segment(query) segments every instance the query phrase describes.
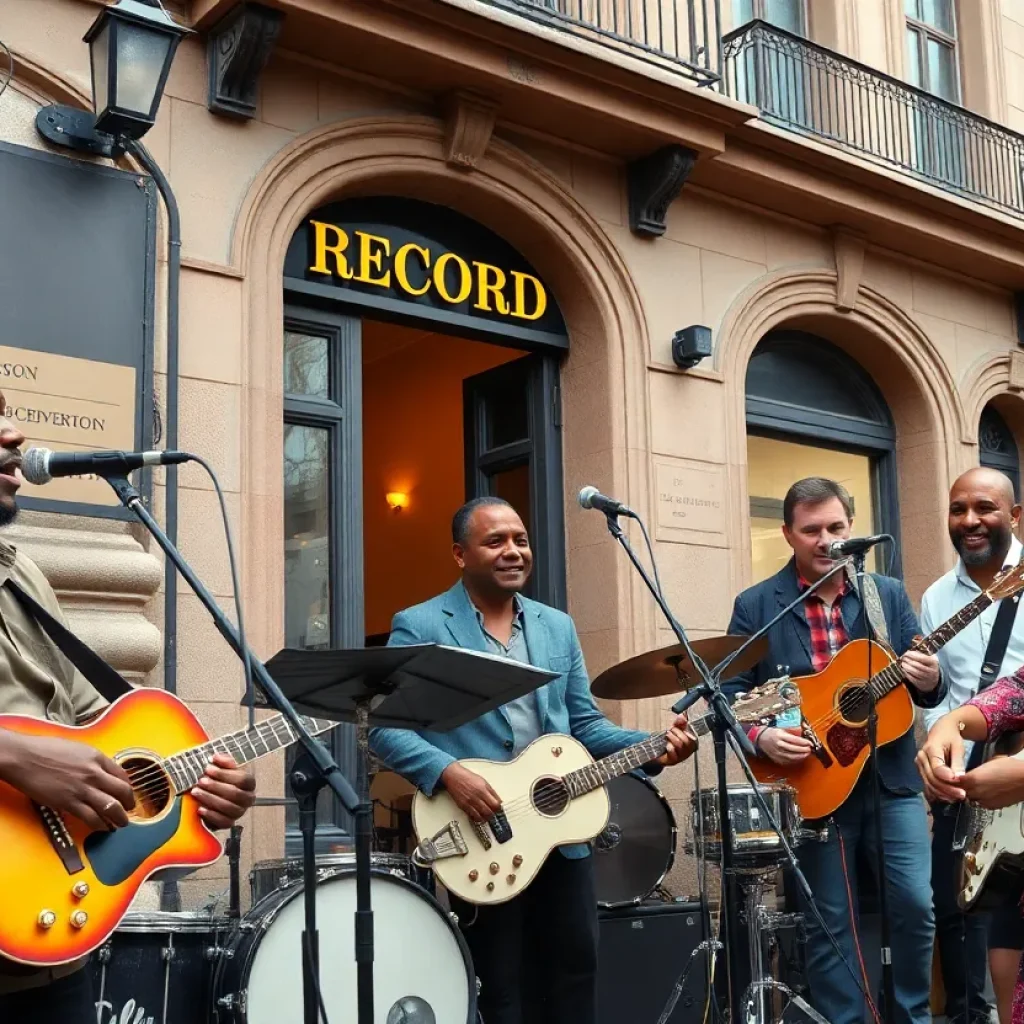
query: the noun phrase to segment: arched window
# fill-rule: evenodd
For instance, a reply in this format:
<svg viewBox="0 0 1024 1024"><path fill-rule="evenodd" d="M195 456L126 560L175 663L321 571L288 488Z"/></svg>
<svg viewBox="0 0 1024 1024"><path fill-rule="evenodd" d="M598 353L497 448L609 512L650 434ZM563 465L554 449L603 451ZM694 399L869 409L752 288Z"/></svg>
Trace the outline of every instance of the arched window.
<svg viewBox="0 0 1024 1024"><path fill-rule="evenodd" d="M876 385L857 362L822 338L801 332L783 331L765 336L750 359L746 379L746 410L753 580L765 579L781 568L792 554L781 534L783 497L793 481L809 476L824 476L841 481L853 498L857 534L888 532L898 539L898 514L895 465L895 431L889 410ZM880 549L875 569L885 571L900 572L899 552Z"/></svg>
<svg viewBox="0 0 1024 1024"><path fill-rule="evenodd" d="M999 412L990 403L983 409L979 423L979 465L996 469L1006 474L1013 482L1015 496L1020 497L1020 470L1018 450L1013 434Z"/></svg>

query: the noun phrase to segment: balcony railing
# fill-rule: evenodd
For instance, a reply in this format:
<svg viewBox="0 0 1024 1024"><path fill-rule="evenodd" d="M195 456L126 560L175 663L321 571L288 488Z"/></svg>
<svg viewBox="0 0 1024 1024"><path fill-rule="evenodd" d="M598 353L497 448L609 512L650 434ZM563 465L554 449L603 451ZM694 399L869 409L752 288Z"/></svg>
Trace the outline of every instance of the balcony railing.
<svg viewBox="0 0 1024 1024"><path fill-rule="evenodd" d="M515 12L535 22L551 26L576 37L597 43L683 75L703 85L712 85L720 80L721 54L720 0L483 0L487 4Z"/></svg>
<svg viewBox="0 0 1024 1024"><path fill-rule="evenodd" d="M1024 138L986 119L811 42L760 21L754 21L723 37L723 86L730 96L757 106L765 120L796 132L818 137L867 158L895 168L945 190L1024 217Z"/></svg>

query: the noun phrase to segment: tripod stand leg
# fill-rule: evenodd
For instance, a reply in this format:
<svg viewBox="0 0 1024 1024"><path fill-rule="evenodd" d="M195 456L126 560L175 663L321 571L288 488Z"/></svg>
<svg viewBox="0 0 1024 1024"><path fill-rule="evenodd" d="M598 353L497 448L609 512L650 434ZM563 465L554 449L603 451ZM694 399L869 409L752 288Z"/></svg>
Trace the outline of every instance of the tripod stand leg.
<svg viewBox="0 0 1024 1024"><path fill-rule="evenodd" d="M372 804L369 795L368 771L369 767L368 724L369 707L366 702L361 701L356 704L357 720L356 724L359 755L357 786L360 804L355 816L356 846L356 873L355 956L357 968L357 1000L359 1024L374 1024L374 935L371 896L371 877Z"/></svg>

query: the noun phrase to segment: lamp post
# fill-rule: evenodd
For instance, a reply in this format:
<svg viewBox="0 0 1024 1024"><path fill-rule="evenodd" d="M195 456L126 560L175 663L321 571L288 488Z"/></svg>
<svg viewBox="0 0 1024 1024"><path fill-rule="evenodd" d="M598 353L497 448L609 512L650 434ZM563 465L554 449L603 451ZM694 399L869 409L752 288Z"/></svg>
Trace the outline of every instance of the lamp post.
<svg viewBox="0 0 1024 1024"><path fill-rule="evenodd" d="M145 134L154 123L174 55L179 42L190 30L173 21L157 0L119 0L103 9L83 38L89 44L94 112L61 105L51 105L40 110L36 120L37 129L50 143L109 157L117 156Z"/></svg>

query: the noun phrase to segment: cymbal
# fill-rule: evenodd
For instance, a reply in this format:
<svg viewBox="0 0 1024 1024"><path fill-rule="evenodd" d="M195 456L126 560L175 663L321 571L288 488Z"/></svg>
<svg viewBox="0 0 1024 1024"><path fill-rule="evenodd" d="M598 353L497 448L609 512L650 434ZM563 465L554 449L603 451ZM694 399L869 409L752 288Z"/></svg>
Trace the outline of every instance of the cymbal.
<svg viewBox="0 0 1024 1024"><path fill-rule="evenodd" d="M594 680L591 687L594 695L600 698L621 700L647 698L680 693L699 683L701 678L682 645L674 645L662 649L641 654L609 668ZM749 637L737 635L725 635L693 641L691 645L696 654L702 659L710 670L745 643ZM768 650L767 638L763 637L749 646L727 670L730 677L753 666L764 657Z"/></svg>

